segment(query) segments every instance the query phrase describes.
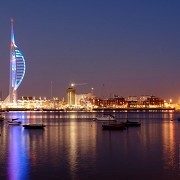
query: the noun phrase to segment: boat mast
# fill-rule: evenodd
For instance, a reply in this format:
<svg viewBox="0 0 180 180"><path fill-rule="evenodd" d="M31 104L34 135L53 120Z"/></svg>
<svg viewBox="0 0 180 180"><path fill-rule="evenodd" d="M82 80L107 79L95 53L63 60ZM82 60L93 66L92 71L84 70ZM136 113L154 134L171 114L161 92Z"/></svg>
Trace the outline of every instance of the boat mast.
<svg viewBox="0 0 180 180"><path fill-rule="evenodd" d="M52 101L52 96L53 88L52 83L53 83L51 79L51 97L50 97Z"/></svg>

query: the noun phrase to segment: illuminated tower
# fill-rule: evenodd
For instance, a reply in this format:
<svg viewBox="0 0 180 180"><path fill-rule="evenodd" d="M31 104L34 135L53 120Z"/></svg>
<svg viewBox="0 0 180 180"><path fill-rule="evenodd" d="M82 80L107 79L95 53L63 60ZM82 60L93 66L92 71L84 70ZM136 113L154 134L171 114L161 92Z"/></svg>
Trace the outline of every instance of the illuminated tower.
<svg viewBox="0 0 180 180"><path fill-rule="evenodd" d="M76 93L74 88L73 87L69 87L67 90L67 101L68 105L75 105L75 93Z"/></svg>
<svg viewBox="0 0 180 180"><path fill-rule="evenodd" d="M21 52L16 45L15 42L13 27L13 19L11 19L11 36L10 53L10 79L9 90L9 94L5 101L5 103L17 103L17 90L23 79L25 74L25 60Z"/></svg>

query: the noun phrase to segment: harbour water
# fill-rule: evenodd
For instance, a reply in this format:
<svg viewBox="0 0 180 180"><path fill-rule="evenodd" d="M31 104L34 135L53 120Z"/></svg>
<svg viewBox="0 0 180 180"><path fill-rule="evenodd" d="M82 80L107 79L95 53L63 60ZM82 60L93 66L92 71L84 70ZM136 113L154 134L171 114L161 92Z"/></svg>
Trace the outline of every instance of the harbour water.
<svg viewBox="0 0 180 180"><path fill-rule="evenodd" d="M127 119L134 121L141 121L141 127L131 127L122 131L114 131L102 130L102 122L92 121L98 113L94 112L5 112L6 121L0 123L0 180L7 180L50 179L125 179L129 180L138 179L166 179L180 179L180 123L177 119L180 115L180 113L174 112L113 112L119 122L123 122ZM22 121L22 124L31 123L44 123L46 126L44 130L25 129L21 126L9 126L6 119L18 118Z"/></svg>

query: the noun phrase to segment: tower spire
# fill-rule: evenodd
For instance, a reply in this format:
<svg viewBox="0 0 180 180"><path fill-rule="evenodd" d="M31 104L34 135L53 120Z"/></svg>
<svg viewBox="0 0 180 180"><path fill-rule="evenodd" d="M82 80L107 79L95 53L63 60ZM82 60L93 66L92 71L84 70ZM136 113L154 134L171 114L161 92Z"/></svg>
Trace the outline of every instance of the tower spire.
<svg viewBox="0 0 180 180"><path fill-rule="evenodd" d="M15 43L14 34L13 25L14 21L12 17L11 20L11 37L10 52L10 83L9 92L10 98L10 102L16 102L17 98L17 92L15 90L16 73L16 63L15 48Z"/></svg>
<svg viewBox="0 0 180 180"><path fill-rule="evenodd" d="M14 34L13 26L14 22L14 20L15 19L11 18L11 44L12 42L14 46L15 45Z"/></svg>
<svg viewBox="0 0 180 180"><path fill-rule="evenodd" d="M11 19L11 34L10 51L10 75L9 92L9 96L5 99L5 103L7 102L15 104L17 103L17 90L23 79L25 74L25 60L21 52L17 46L16 46L15 42L13 26L14 21L12 17Z"/></svg>

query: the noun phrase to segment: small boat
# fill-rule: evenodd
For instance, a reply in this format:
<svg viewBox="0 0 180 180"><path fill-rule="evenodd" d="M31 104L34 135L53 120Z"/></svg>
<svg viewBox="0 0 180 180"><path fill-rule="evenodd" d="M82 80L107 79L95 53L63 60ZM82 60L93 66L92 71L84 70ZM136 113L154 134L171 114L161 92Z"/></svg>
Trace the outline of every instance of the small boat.
<svg viewBox="0 0 180 180"><path fill-rule="evenodd" d="M21 121L16 121L19 119L17 118L13 118L13 119L8 121L8 124L11 125L20 125L21 123Z"/></svg>
<svg viewBox="0 0 180 180"><path fill-rule="evenodd" d="M18 120L20 118L12 118L12 121Z"/></svg>
<svg viewBox="0 0 180 180"><path fill-rule="evenodd" d="M124 124L123 122L124 125L128 127L131 126L140 126L142 124L140 122L136 122L127 120Z"/></svg>
<svg viewBox="0 0 180 180"><path fill-rule="evenodd" d="M115 117L112 115L109 114L107 115L98 116L94 119L97 121L116 121Z"/></svg>
<svg viewBox="0 0 180 180"><path fill-rule="evenodd" d="M26 124L22 125L25 129L44 129L45 125L43 124Z"/></svg>
<svg viewBox="0 0 180 180"><path fill-rule="evenodd" d="M19 121L8 121L8 124L11 125L20 125L22 123Z"/></svg>
<svg viewBox="0 0 180 180"><path fill-rule="evenodd" d="M102 127L104 130L125 130L126 128L123 123L118 123L120 124L103 124Z"/></svg>

